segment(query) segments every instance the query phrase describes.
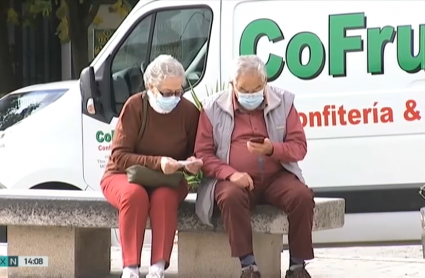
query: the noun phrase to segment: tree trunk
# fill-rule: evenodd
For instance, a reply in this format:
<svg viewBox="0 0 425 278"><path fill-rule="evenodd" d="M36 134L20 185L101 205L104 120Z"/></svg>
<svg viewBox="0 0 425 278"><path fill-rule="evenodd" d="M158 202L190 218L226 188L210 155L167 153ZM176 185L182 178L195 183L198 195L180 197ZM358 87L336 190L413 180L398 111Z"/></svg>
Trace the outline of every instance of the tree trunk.
<svg viewBox="0 0 425 278"><path fill-rule="evenodd" d="M88 66L89 61L88 52L88 41L87 28L81 28L80 31L82 35L81 36L77 36L72 40L71 41L71 49L73 66L73 70L74 78L79 78L81 72L84 68Z"/></svg>
<svg viewBox="0 0 425 278"><path fill-rule="evenodd" d="M15 76L14 68L13 68L9 43L9 36L7 18L7 13L8 5L3 0L0 4L0 66L0 97L5 94L9 93L17 88L17 84Z"/></svg>
<svg viewBox="0 0 425 278"><path fill-rule="evenodd" d="M82 3L74 0L66 0L68 8L69 35L71 42L71 48L74 78L79 78L81 71L88 66L89 61L88 52L88 28L97 14L100 6L100 1L89 1L87 0Z"/></svg>

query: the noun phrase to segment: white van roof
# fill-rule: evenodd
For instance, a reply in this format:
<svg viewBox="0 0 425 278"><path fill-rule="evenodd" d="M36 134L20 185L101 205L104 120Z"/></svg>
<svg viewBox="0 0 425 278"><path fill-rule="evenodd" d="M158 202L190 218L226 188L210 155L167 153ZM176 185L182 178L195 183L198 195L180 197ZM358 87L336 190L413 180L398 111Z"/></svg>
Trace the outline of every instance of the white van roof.
<svg viewBox="0 0 425 278"><path fill-rule="evenodd" d="M48 83L33 85L21 88L10 93L10 94L14 94L31 91L49 90L60 89L68 89L72 87L74 85L78 83L78 80L71 80L67 81L63 81Z"/></svg>

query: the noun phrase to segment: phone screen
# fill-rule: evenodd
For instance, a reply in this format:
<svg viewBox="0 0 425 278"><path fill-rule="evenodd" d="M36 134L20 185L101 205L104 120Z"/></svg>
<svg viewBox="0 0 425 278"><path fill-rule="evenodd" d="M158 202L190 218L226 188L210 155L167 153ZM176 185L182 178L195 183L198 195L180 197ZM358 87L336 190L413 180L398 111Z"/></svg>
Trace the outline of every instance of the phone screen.
<svg viewBox="0 0 425 278"><path fill-rule="evenodd" d="M261 137L256 137L254 138L250 138L249 142L250 140L250 142L259 143L264 143L265 138Z"/></svg>

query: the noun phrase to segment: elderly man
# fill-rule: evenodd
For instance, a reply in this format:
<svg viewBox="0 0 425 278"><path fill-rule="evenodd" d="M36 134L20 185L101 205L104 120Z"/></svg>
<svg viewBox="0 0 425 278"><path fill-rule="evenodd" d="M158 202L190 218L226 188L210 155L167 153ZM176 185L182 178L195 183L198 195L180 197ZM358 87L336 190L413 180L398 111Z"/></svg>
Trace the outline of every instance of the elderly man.
<svg viewBox="0 0 425 278"><path fill-rule="evenodd" d="M198 127L195 149L195 156L203 160L203 171L208 178L199 189L196 211L199 217L205 224L210 224L214 203L213 196L221 212L231 249L231 255L240 259L242 270L241 278L262 277L256 265L253 249L250 211L257 203L266 203L276 207L287 213L290 225L289 230L290 267L286 274L286 278L306 278L310 276L305 269L305 260L314 259L312 244L312 229L314 202L312 190L305 185L298 162L305 157L307 150L306 137L297 112L293 104L294 95L281 89L267 85L267 77L264 63L256 56L240 56L234 64L229 89L208 98L204 101Z"/></svg>

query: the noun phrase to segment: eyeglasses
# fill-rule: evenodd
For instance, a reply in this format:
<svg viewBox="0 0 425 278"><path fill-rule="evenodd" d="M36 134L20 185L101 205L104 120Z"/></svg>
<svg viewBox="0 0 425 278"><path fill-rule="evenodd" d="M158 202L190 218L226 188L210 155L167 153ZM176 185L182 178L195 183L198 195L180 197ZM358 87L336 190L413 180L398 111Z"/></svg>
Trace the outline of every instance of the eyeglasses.
<svg viewBox="0 0 425 278"><path fill-rule="evenodd" d="M239 90L235 88L235 91L238 93L248 95L259 92L260 91L264 90L264 87L259 88L261 89L256 88L258 89L251 90L247 91L249 90Z"/></svg>
<svg viewBox="0 0 425 278"><path fill-rule="evenodd" d="M179 89L181 90L171 91L161 91L157 89L157 90L161 96L166 97L164 98L169 97L175 96L176 97L181 97L184 93L185 92L183 88Z"/></svg>

